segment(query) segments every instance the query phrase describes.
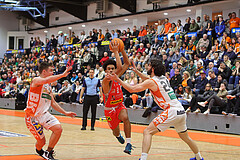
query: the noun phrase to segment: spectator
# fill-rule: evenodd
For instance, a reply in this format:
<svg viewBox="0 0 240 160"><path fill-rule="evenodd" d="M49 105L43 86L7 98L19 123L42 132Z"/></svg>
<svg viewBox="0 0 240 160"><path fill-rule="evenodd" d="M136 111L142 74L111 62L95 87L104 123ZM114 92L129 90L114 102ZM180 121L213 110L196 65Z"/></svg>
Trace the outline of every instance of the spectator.
<svg viewBox="0 0 240 160"><path fill-rule="evenodd" d="M180 21L179 23L178 21L177 26L177 32L175 33L177 33L175 37L176 39L176 36L182 33L183 33L184 29L183 31L183 27Z"/></svg>
<svg viewBox="0 0 240 160"><path fill-rule="evenodd" d="M223 79L226 79L228 81L231 75L231 69L227 66L226 65L224 62L221 62L220 65L219 69L218 67L219 73L220 74L222 74Z"/></svg>
<svg viewBox="0 0 240 160"><path fill-rule="evenodd" d="M199 53L200 49L200 47L206 46L204 47L208 48L209 46L209 39L207 39L207 34L205 34L204 33L203 38L200 39L197 45L196 50L197 48L197 53Z"/></svg>
<svg viewBox="0 0 240 160"><path fill-rule="evenodd" d="M59 31L58 40L59 47L60 46L62 46L65 42L65 38L62 31Z"/></svg>
<svg viewBox="0 0 240 160"><path fill-rule="evenodd" d="M98 38L97 42L98 41L100 41L100 42L104 40L105 37L102 32L102 29L99 29Z"/></svg>
<svg viewBox="0 0 240 160"><path fill-rule="evenodd" d="M187 112L191 112L191 111L196 113L200 113L202 111L199 108L202 106L199 106L198 102L203 102L205 101L214 94L214 90L213 92L211 84L207 83L205 87L205 90L203 94L198 96L193 96L191 102L190 100L189 108L185 111Z"/></svg>
<svg viewBox="0 0 240 160"><path fill-rule="evenodd" d="M189 32L190 30L189 31L190 27L191 22L190 24L191 18L189 16L186 20L186 23L183 28L184 30L184 32Z"/></svg>
<svg viewBox="0 0 240 160"><path fill-rule="evenodd" d="M182 83L182 78L179 72L179 69L177 68L176 67L174 71L175 73L172 77L170 76L171 77L170 84L173 89L176 89L177 86ZM170 74L171 76L171 73Z"/></svg>
<svg viewBox="0 0 240 160"><path fill-rule="evenodd" d="M72 75L71 81L70 79L71 84L73 84L77 81L78 77L76 74L76 72L73 72Z"/></svg>
<svg viewBox="0 0 240 160"><path fill-rule="evenodd" d="M226 65L227 67L232 68L232 65L230 60L229 59L228 55L224 55L223 57L223 61Z"/></svg>
<svg viewBox="0 0 240 160"><path fill-rule="evenodd" d="M194 77L195 79L199 77L202 70L203 72L204 70L204 68L201 62L198 62L197 65L197 69L195 73L194 72ZM194 82L194 79L193 80Z"/></svg>
<svg viewBox="0 0 240 160"><path fill-rule="evenodd" d="M196 19L196 22L198 25L200 29L201 23L201 17L199 15Z"/></svg>
<svg viewBox="0 0 240 160"><path fill-rule="evenodd" d="M104 37L104 41L108 41L112 39L111 33L110 35L108 28L107 30L106 28L106 32Z"/></svg>
<svg viewBox="0 0 240 160"><path fill-rule="evenodd" d="M208 73L208 81L211 85L212 87L213 85L213 90L215 88L217 81L217 76L216 76L214 71L213 70L209 70Z"/></svg>
<svg viewBox="0 0 240 160"><path fill-rule="evenodd" d="M145 51L144 44L142 43L140 43L140 47L138 48L137 52L140 52L141 54Z"/></svg>
<svg viewBox="0 0 240 160"><path fill-rule="evenodd" d="M103 65L103 63L109 59L108 53L106 52L104 52L104 57L98 62L102 63L100 64Z"/></svg>
<svg viewBox="0 0 240 160"><path fill-rule="evenodd" d="M232 116L236 116L239 115L240 99L240 79L239 82L238 87L237 87L233 90L226 96L228 100L227 107L226 106L226 111L224 111L221 113L226 115L228 114Z"/></svg>
<svg viewBox="0 0 240 160"><path fill-rule="evenodd" d="M196 78L195 82L196 86L193 90L195 92L196 96L200 93L200 94L204 92L205 87L208 82L207 78L206 77L206 72L203 70L200 71L200 76Z"/></svg>
<svg viewBox="0 0 240 160"><path fill-rule="evenodd" d="M136 28L136 26L133 27L133 32L131 36L129 37L131 38L134 39L132 38L137 38L139 34L139 32Z"/></svg>
<svg viewBox="0 0 240 160"><path fill-rule="evenodd" d="M189 63L188 67L187 65L186 71L188 71L189 72L191 77L193 77L195 72L196 72L197 68L196 69L196 65L195 65L193 60L190 60Z"/></svg>
<svg viewBox="0 0 240 160"><path fill-rule="evenodd" d="M60 102L66 102L66 103L70 102L70 94L71 96L73 89L72 91L72 86L70 85L68 80L64 80L63 83L62 88L58 91L58 95L56 95L56 101L58 102L62 101Z"/></svg>
<svg viewBox="0 0 240 160"><path fill-rule="evenodd" d="M182 98L178 98L179 102L184 106L189 106L189 102L190 103L193 96L191 89L188 85L185 89L185 91Z"/></svg>
<svg viewBox="0 0 240 160"><path fill-rule="evenodd" d="M183 97L184 92L183 87L181 84L179 84L176 89L175 92L175 94L178 99L182 99Z"/></svg>
<svg viewBox="0 0 240 160"><path fill-rule="evenodd" d="M223 83L227 84L227 80L225 79L223 79L223 75L221 74L219 74L217 78L217 80L215 86L216 87L213 87L215 92L218 92L220 87L220 84Z"/></svg>
<svg viewBox="0 0 240 160"><path fill-rule="evenodd" d="M171 29L171 23L169 23L169 19L167 18L165 18L164 31L165 36L166 35L170 33Z"/></svg>
<svg viewBox="0 0 240 160"><path fill-rule="evenodd" d="M236 65L232 67L232 75L231 75L229 80L229 84L234 84L234 88L235 88L239 81L240 77L240 62L238 61L236 61L235 64Z"/></svg>
<svg viewBox="0 0 240 160"><path fill-rule="evenodd" d="M192 19L191 22L189 29L189 32L197 32L198 29L199 31L199 27L198 24L194 21L196 20Z"/></svg>
<svg viewBox="0 0 240 160"><path fill-rule="evenodd" d="M223 18L221 15L219 18L219 21L215 27L216 36L218 39L220 43L222 40L223 33L225 30L225 21L224 23Z"/></svg>
<svg viewBox="0 0 240 160"><path fill-rule="evenodd" d="M230 61L233 62L234 62L234 61L237 57L238 56L234 53L232 45L231 47L230 45L227 51L227 52L224 53L223 56L226 55L227 55L228 58L229 56Z"/></svg>
<svg viewBox="0 0 240 160"><path fill-rule="evenodd" d="M208 73L210 70L214 71L215 75L218 75L218 69L216 66L215 68L213 62L209 62L209 64L206 70L206 74L208 77ZM213 85L212 84L212 86L213 86Z"/></svg>
<svg viewBox="0 0 240 160"><path fill-rule="evenodd" d="M210 113L211 108L214 106L218 106L223 109L225 109L225 108L227 104L227 99L226 95L227 95L226 85L225 83L221 83L219 91L217 95L213 95L210 97L204 102L200 102L199 105L202 105L200 106L204 107L208 104L209 104L208 107L208 109L202 114L206 114L205 115Z"/></svg>
<svg viewBox="0 0 240 160"><path fill-rule="evenodd" d="M185 88L188 86L191 88L193 88L192 82L190 76L189 72L188 71L184 71L183 74L182 86Z"/></svg>
<svg viewBox="0 0 240 160"><path fill-rule="evenodd" d="M230 26L231 37L232 37L236 36L232 33L232 29L234 28L238 28L240 24L240 18L236 17L236 13L234 12L232 12L232 16L229 22Z"/></svg>

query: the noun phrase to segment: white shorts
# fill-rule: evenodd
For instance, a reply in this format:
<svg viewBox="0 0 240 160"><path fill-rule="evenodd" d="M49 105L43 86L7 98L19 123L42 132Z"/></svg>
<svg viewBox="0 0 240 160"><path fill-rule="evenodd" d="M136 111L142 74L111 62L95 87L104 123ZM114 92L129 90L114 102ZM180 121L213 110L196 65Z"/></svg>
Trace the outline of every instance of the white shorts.
<svg viewBox="0 0 240 160"><path fill-rule="evenodd" d="M178 133L183 132L185 132L187 130L186 121L186 114L184 110L177 108L170 107L170 108L164 111L159 115L155 118L153 120L154 125L162 132L163 132L171 126L175 126L174 127Z"/></svg>
<svg viewBox="0 0 240 160"><path fill-rule="evenodd" d="M26 115L25 120L27 127L37 140L40 139L42 139L44 137L43 128L44 128L48 130L53 126L59 124L61 124L60 123L57 118L56 118L48 112L46 112L41 115L42 116L35 117L27 116Z"/></svg>

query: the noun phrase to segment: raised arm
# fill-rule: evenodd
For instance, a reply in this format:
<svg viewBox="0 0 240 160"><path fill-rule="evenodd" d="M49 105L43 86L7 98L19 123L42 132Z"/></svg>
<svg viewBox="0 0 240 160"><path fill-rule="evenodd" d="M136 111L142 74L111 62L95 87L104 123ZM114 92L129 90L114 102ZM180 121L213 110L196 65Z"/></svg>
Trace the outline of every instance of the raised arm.
<svg viewBox="0 0 240 160"><path fill-rule="evenodd" d="M64 72L64 73L56 75L50 76L45 78L37 77L32 80L32 85L35 86L39 86L45 84L54 82L62 78L67 76L70 72L69 72L72 68L73 67L68 67Z"/></svg>
<svg viewBox="0 0 240 160"><path fill-rule="evenodd" d="M114 54L116 59L116 63L117 67L115 73L118 74L122 69L122 63L119 55L118 50L119 43L114 43L112 40L110 43L112 50L111 50Z"/></svg>
<svg viewBox="0 0 240 160"><path fill-rule="evenodd" d="M130 84L126 83L124 83L119 77L118 78L116 74L112 74L114 75L111 75L111 79L117 81L121 85L127 90L131 93L139 92L143 91L147 89L149 89L153 91L156 91L157 89L157 87L155 83L153 83L155 82L149 79L145 81L142 83L132 86Z"/></svg>
<svg viewBox="0 0 240 160"><path fill-rule="evenodd" d="M123 61L124 63L122 67L122 71L121 69L120 72L117 74L120 78L121 75L125 73L125 72L128 68L130 64L130 61L126 52L125 51L124 49L122 52L123 57Z"/></svg>

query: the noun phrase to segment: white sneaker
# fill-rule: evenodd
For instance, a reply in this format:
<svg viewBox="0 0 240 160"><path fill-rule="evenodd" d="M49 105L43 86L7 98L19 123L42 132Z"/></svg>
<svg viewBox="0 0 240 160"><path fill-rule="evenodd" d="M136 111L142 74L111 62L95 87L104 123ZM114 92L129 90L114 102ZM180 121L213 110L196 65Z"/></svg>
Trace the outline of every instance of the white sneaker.
<svg viewBox="0 0 240 160"><path fill-rule="evenodd" d="M222 111L223 116L224 115L228 115L229 114L224 111Z"/></svg>
<svg viewBox="0 0 240 160"><path fill-rule="evenodd" d="M128 106L132 109L134 109L134 107L132 106Z"/></svg>
<svg viewBox="0 0 240 160"><path fill-rule="evenodd" d="M237 114L229 113L229 115L233 117L237 116Z"/></svg>
<svg viewBox="0 0 240 160"><path fill-rule="evenodd" d="M207 105L203 102L198 102L199 105L203 107L205 107Z"/></svg>
<svg viewBox="0 0 240 160"><path fill-rule="evenodd" d="M184 112L188 113L191 112L191 109L189 108Z"/></svg>
<svg viewBox="0 0 240 160"><path fill-rule="evenodd" d="M201 113L201 111L202 110L198 109L193 112L195 113Z"/></svg>
<svg viewBox="0 0 240 160"><path fill-rule="evenodd" d="M203 114L206 115L210 113L207 109Z"/></svg>

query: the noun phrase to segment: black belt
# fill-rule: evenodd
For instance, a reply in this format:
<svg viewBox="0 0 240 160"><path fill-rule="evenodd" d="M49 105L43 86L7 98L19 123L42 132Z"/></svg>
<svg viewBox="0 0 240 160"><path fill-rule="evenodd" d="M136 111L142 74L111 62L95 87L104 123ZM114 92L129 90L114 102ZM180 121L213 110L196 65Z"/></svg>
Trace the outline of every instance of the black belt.
<svg viewBox="0 0 240 160"><path fill-rule="evenodd" d="M180 115L185 114L185 110L178 110L177 113L177 115Z"/></svg>
<svg viewBox="0 0 240 160"><path fill-rule="evenodd" d="M92 97L99 96L97 95L86 95L84 96Z"/></svg>

